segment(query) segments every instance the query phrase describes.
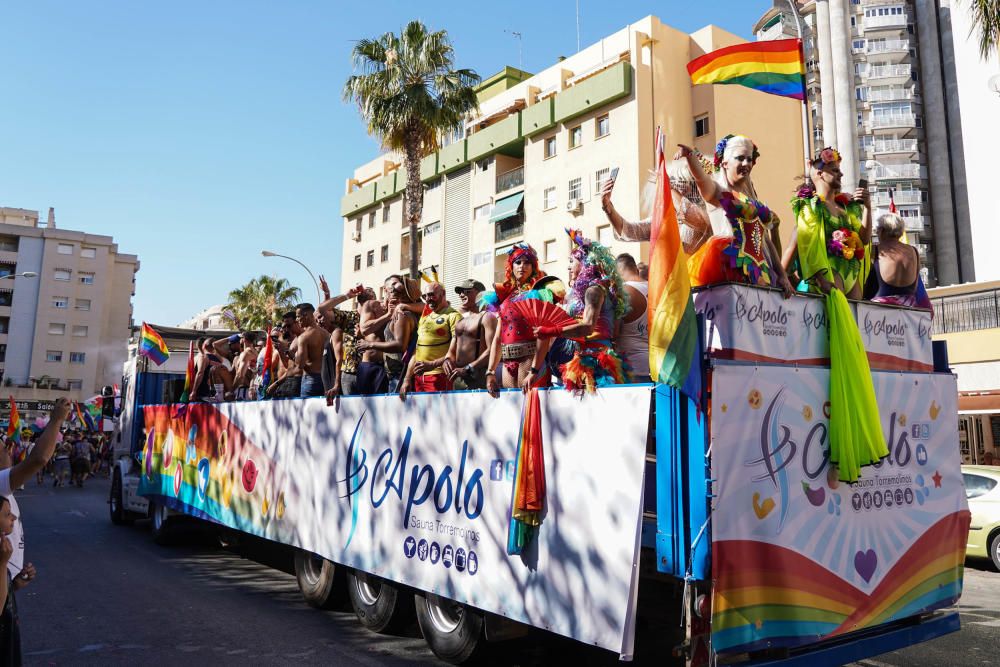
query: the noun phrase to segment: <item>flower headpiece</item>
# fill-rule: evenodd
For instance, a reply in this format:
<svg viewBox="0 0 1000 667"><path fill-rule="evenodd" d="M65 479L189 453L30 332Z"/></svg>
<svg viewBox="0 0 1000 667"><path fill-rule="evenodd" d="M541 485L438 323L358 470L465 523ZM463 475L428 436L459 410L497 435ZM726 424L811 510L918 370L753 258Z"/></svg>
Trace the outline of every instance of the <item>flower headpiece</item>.
<svg viewBox="0 0 1000 667"><path fill-rule="evenodd" d="M752 144L752 164L756 163L760 155L758 148L754 142L748 138L741 135L728 134L719 141L716 147L714 155L714 165L716 169L720 168L723 161L726 148L730 140L737 137L747 139Z"/></svg>
<svg viewBox="0 0 1000 667"><path fill-rule="evenodd" d="M625 295L624 285L615 263L615 259L608 248L601 243L587 239L579 229L566 228L566 232L572 241L574 246L570 253L571 257L576 258L582 266L578 275L571 287L570 306L570 314L574 316L583 315L585 291L592 285L600 285L606 290L614 310L615 320L623 318L629 309L629 300Z"/></svg>
<svg viewBox="0 0 1000 667"><path fill-rule="evenodd" d="M839 152L835 149L831 147L825 147L818 153L812 163L815 168L819 170L823 169L828 165L835 162L840 162L842 158Z"/></svg>

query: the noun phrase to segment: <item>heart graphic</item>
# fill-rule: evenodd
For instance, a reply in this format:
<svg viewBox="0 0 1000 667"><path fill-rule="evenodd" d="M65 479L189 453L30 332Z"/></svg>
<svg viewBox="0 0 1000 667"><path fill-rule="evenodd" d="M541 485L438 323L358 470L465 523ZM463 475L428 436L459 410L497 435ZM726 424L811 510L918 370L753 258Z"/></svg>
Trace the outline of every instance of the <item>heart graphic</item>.
<svg viewBox="0 0 1000 667"><path fill-rule="evenodd" d="M760 493L756 491L753 495L753 508L758 519L762 520L775 508L775 503L773 499L769 497L764 500L762 504L760 501Z"/></svg>
<svg viewBox="0 0 1000 667"><path fill-rule="evenodd" d="M859 551L855 554L854 561L854 566L859 575L864 579L866 583L869 583L877 568L877 555L871 548L866 551Z"/></svg>

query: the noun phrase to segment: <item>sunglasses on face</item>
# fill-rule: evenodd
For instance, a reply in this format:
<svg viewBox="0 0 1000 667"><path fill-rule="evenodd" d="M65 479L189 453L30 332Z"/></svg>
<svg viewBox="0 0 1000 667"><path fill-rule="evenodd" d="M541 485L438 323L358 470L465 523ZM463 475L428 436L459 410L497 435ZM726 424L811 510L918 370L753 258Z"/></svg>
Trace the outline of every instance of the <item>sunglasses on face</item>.
<svg viewBox="0 0 1000 667"><path fill-rule="evenodd" d="M421 294L421 299L425 301L426 301L432 298L436 297L436 293L431 293Z"/></svg>

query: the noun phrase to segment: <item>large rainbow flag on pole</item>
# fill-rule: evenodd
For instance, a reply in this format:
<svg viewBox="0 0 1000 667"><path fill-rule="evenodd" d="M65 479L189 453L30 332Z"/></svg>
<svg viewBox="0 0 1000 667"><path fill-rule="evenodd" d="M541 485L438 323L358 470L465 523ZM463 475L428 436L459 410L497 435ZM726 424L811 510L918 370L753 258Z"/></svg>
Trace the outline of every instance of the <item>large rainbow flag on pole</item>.
<svg viewBox="0 0 1000 667"><path fill-rule="evenodd" d="M685 255L682 247L676 215L671 195L664 151L664 137L658 127L656 137L656 191L651 223L650 258L648 303L655 304L655 310L648 310L650 376L655 381L669 384L692 397L697 397L701 390L700 373L695 362L698 351L698 329Z"/></svg>
<svg viewBox="0 0 1000 667"><path fill-rule="evenodd" d="M143 322L141 328L138 353L150 359L159 366L163 364L170 356L169 351L162 337L150 326Z"/></svg>
<svg viewBox="0 0 1000 667"><path fill-rule="evenodd" d="M7 428L7 437L9 441L15 445L20 445L21 439L22 424L19 415L14 398L10 395L10 409L9 422Z"/></svg>
<svg viewBox="0 0 1000 667"><path fill-rule="evenodd" d="M687 68L693 84L736 84L771 94L805 101L805 68L799 38L737 44L708 53L688 63Z"/></svg>

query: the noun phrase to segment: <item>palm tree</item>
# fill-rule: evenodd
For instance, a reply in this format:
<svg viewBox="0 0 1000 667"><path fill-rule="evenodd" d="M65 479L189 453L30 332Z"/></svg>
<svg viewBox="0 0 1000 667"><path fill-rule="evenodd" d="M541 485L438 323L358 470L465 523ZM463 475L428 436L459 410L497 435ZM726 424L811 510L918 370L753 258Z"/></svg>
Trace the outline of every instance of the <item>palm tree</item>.
<svg viewBox="0 0 1000 667"><path fill-rule="evenodd" d="M978 31L980 55L984 60L988 60L997 50L1000 45L1000 0L970 0L970 9L973 27L973 31Z"/></svg>
<svg viewBox="0 0 1000 667"><path fill-rule="evenodd" d="M390 32L375 39L362 39L351 49L355 73L347 80L343 93L344 101L355 102L370 134L376 137L387 150L401 152L407 174L405 215L409 225L410 276L418 278L417 229L422 214L423 190L420 178L420 160L437 149L438 135L460 127L468 113L479 108L475 88L481 78L471 69L454 69L454 51L446 31L430 32L422 22L415 20L406 25L398 36Z"/></svg>
<svg viewBox="0 0 1000 667"><path fill-rule="evenodd" d="M263 329L279 319L283 313L291 309L300 298L300 290L290 285L286 279L263 275L228 293L229 303L224 307L233 313L239 327L245 330L256 330Z"/></svg>

